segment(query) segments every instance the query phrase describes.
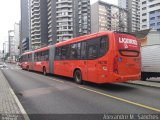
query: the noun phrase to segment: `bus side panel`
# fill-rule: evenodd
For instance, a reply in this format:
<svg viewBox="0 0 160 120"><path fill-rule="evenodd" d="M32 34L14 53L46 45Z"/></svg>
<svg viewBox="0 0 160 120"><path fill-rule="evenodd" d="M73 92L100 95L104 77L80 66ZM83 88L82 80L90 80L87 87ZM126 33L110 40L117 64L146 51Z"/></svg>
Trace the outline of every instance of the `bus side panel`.
<svg viewBox="0 0 160 120"><path fill-rule="evenodd" d="M52 46L49 51L49 73L54 74L54 63L53 65L54 61L55 51L55 46Z"/></svg>
<svg viewBox="0 0 160 120"><path fill-rule="evenodd" d="M31 70L34 70L34 53L32 53L32 64L31 62L32 66L31 64Z"/></svg>

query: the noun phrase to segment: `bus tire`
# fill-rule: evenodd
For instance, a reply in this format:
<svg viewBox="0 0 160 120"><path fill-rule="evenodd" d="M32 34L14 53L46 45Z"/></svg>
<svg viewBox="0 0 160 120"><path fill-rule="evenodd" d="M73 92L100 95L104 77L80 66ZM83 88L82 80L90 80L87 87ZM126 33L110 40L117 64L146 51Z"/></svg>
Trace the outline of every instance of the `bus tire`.
<svg viewBox="0 0 160 120"><path fill-rule="evenodd" d="M47 76L45 75L47 75L46 70L45 66L44 68L43 66L43 75Z"/></svg>
<svg viewBox="0 0 160 120"><path fill-rule="evenodd" d="M82 75L80 70L76 70L74 73L74 79L77 84L83 84Z"/></svg>

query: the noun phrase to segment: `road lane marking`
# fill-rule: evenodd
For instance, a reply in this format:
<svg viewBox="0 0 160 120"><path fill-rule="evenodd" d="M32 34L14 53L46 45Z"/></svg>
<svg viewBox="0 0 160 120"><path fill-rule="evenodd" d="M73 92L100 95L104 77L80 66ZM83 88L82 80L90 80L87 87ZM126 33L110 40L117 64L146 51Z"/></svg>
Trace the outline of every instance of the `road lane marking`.
<svg viewBox="0 0 160 120"><path fill-rule="evenodd" d="M158 112L160 112L160 109L155 108L145 105L131 101L121 98L107 94L97 91L84 87L80 86L78 86L79 88L84 90L96 93L104 96L118 100L123 102L131 104L137 106L147 109Z"/></svg>

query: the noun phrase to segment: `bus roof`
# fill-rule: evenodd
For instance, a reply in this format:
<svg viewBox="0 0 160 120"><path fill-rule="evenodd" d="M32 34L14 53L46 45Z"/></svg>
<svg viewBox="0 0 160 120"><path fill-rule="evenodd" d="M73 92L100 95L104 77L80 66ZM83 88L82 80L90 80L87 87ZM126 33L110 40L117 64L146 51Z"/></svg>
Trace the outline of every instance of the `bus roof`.
<svg viewBox="0 0 160 120"><path fill-rule="evenodd" d="M114 33L112 31L108 31L106 32L100 32L92 34L82 36L78 37L65 41L61 42L56 44L57 48L59 46L61 46L68 44L72 44L73 43L82 41L96 37L105 35Z"/></svg>
<svg viewBox="0 0 160 120"><path fill-rule="evenodd" d="M33 51L28 51L30 52L26 52L22 54L23 55L21 56L26 55L33 53Z"/></svg>
<svg viewBox="0 0 160 120"><path fill-rule="evenodd" d="M34 50L34 52L38 52L42 51L49 50L51 46L48 46Z"/></svg>
<svg viewBox="0 0 160 120"><path fill-rule="evenodd" d="M37 52L48 50L50 50L48 49L52 46L45 46L47 47L40 48L33 51L23 53L22 56L25 55L31 54Z"/></svg>

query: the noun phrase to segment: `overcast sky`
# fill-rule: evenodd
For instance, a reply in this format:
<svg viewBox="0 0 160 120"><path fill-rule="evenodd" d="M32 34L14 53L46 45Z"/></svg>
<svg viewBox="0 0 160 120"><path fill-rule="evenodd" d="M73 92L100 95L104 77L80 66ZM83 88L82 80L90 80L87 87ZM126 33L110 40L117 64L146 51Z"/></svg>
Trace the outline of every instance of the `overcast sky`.
<svg viewBox="0 0 160 120"><path fill-rule="evenodd" d="M20 18L20 0L1 0L0 3L0 16L1 14L0 23L0 50L3 50L3 43L6 41L8 41L8 30L10 30L14 28L14 24L15 22L19 22ZM118 0L101 0L109 3L116 4L116 5L118 4ZM92 5L94 3L98 0L90 0Z"/></svg>

